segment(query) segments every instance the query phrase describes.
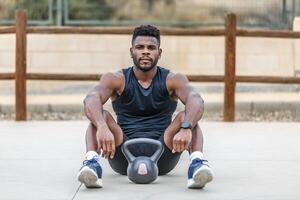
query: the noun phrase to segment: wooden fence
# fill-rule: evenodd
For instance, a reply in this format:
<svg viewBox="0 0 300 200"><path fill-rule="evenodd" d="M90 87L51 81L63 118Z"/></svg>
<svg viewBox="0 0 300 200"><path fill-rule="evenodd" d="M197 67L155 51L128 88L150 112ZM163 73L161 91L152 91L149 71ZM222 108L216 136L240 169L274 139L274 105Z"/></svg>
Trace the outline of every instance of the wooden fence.
<svg viewBox="0 0 300 200"><path fill-rule="evenodd" d="M225 86L224 93L223 116L224 121L235 121L235 87L237 82L258 83L300 84L300 77L265 76L236 76L235 70L236 66L236 37L255 37L278 38L300 38L300 32L282 31L243 30L236 27L236 16L233 14L228 14L225 19L225 29L196 30L192 29L166 28L161 28L161 35L186 36L225 36L225 71L224 76L212 75L187 75L188 79L193 82L224 82ZM16 33L16 62L15 73L0 73L0 80L15 80L15 103L16 121L25 121L27 116L26 91L26 80L58 80L81 81L98 81L102 74L59 74L29 73L26 72L27 34L127 34L132 34L132 28L108 27L99 27L95 28L79 27L65 27L61 28L43 27L27 27L27 20L26 11L19 9L16 13L16 25L11 27L0 27L0 34L7 34Z"/></svg>

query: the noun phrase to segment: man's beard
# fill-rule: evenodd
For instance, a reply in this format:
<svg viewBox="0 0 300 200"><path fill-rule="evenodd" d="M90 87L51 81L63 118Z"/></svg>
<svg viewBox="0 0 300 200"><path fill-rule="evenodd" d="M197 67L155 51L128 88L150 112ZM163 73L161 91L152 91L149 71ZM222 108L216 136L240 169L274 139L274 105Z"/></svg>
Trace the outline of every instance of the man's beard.
<svg viewBox="0 0 300 200"><path fill-rule="evenodd" d="M136 57L133 57L133 61L135 66L140 70L143 72L147 72L151 70L157 65L158 59L159 58L154 59L152 63L149 67L141 67L139 63L139 59L138 61Z"/></svg>

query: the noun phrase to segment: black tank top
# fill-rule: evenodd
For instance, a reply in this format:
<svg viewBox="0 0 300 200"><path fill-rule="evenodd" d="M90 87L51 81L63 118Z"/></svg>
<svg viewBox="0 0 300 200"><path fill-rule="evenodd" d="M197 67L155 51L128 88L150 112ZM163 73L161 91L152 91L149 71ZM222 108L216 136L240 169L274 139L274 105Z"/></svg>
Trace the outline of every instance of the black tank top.
<svg viewBox="0 0 300 200"><path fill-rule="evenodd" d="M161 67L157 67L157 72L152 81L150 86L146 89L141 86L135 76L132 67L122 70L125 77L125 87L123 93L115 100L112 103L113 108L117 116L117 122L120 126L127 137L132 138L143 137L157 139L160 137L171 122L173 114L177 106L177 101L172 100L169 95L166 85L166 78L169 72L170 71Z"/></svg>

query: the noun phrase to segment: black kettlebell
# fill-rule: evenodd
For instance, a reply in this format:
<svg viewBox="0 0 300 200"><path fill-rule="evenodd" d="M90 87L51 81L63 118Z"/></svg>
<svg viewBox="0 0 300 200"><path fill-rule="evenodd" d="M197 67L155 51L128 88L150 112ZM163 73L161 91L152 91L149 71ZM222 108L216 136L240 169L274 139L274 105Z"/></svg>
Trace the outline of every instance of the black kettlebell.
<svg viewBox="0 0 300 200"><path fill-rule="evenodd" d="M145 138L135 138L137 139L132 139L125 142L122 146L122 151L126 158L128 162L127 175L129 179L130 180L135 183L140 184L147 184L152 182L156 179L158 175L158 171L157 162L158 160L161 156L163 152L164 148L161 142L153 139ZM128 148L131 145L135 144L139 144L140 143L157 145L157 149L155 153L150 157L146 156L140 156L136 157L132 154Z"/></svg>

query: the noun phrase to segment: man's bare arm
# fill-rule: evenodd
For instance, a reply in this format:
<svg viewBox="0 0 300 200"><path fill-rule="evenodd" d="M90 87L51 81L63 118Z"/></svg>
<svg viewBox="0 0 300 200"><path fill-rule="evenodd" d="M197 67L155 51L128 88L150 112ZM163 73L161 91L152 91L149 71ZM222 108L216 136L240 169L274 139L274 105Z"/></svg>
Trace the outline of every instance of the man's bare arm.
<svg viewBox="0 0 300 200"><path fill-rule="evenodd" d="M117 78L113 73L107 73L102 76L100 80L100 83L96 86L89 92L84 100L84 110L87 117L93 124L96 128L106 123L105 122L102 114L103 108L103 106L112 95L113 95L114 91L118 90L118 89L120 82Z"/></svg>
<svg viewBox="0 0 300 200"><path fill-rule="evenodd" d="M84 107L85 113L88 118L91 122L97 129L96 135L97 147L97 152L103 156L101 157L109 158L107 157L113 158L115 153L115 140L114 136L104 119L103 114L103 106L109 98L121 93L122 88L124 84L123 83L123 77L122 73L108 73L102 76L98 85L91 91L88 94L84 101Z"/></svg>
<svg viewBox="0 0 300 200"><path fill-rule="evenodd" d="M187 77L181 74L171 74L170 77L170 81L169 88L171 92L181 100L184 105L185 103L185 116L184 121L186 121L191 123L192 127L196 126L198 122L202 117L204 110L204 102L202 98L192 87L189 83Z"/></svg>

